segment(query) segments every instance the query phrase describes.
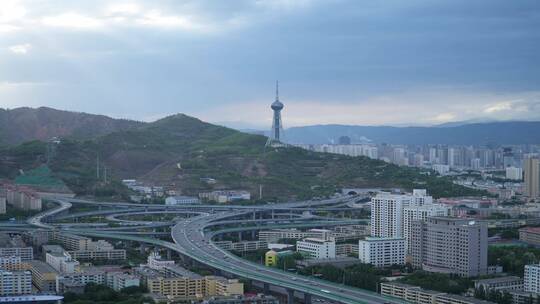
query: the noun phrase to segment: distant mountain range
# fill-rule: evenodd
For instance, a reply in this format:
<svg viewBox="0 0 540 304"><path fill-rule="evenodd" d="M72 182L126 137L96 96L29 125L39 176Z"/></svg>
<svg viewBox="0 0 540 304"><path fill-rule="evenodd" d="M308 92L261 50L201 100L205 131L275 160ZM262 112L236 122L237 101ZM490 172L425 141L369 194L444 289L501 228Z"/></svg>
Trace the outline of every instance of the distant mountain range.
<svg viewBox="0 0 540 304"><path fill-rule="evenodd" d="M510 122L493 122L465 124L458 123L441 125L432 127L400 127L378 126L332 125L318 125L288 128L285 132L285 137L288 142L293 143L318 144L337 143L339 136L349 136L353 142L365 142L367 138L370 142L377 143L404 144L441 144L464 145L478 145L493 144L497 145L512 144L540 144L540 122L508 121Z"/></svg>
<svg viewBox="0 0 540 304"><path fill-rule="evenodd" d="M18 115L7 113L8 117L24 130L24 136L15 136L16 130L14 126L3 130L2 140L13 143L30 140L18 145L0 147L0 178L12 179L29 170L47 165L54 178L58 178L77 194L105 196L126 195L118 180L133 178L153 184L173 187L188 195L195 195L199 192L217 189L248 189L256 199L261 188L265 200L280 200L294 198L304 199L315 196L332 194L341 187L399 187L410 189L419 185L428 189L435 197L486 194L481 192L453 184L450 180L422 174L418 169L403 167L364 157L355 157L313 152L293 147L275 148L265 148L266 138L207 123L195 118L180 114L170 116L151 123L117 120L102 116L61 111L45 108L33 109L26 108L14 110ZM200 179L208 176L217 180L216 184L210 185ZM49 144L42 141L58 135L60 140ZM106 169L107 180L103 177ZM47 168L40 168L45 173Z"/></svg>

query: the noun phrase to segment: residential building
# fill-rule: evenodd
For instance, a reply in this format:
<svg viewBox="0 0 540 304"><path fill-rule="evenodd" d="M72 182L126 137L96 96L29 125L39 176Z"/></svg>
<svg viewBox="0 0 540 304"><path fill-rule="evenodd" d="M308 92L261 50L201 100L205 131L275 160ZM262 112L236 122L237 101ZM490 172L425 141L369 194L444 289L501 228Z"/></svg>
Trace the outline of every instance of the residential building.
<svg viewBox="0 0 540 304"><path fill-rule="evenodd" d="M435 304L437 296L445 293L430 290L426 290L421 288L417 286L396 282L386 282L380 284L380 292L382 295L394 297L399 298L411 303L420 304Z"/></svg>
<svg viewBox="0 0 540 304"><path fill-rule="evenodd" d="M352 243L342 243L340 244L336 244L336 256L343 256L358 255L359 251L359 249L358 244Z"/></svg>
<svg viewBox="0 0 540 304"><path fill-rule="evenodd" d="M24 210L41 211L42 207L42 201L38 194L32 189L27 187L11 185L6 188L6 197L7 203L11 205L17 209Z"/></svg>
<svg viewBox="0 0 540 304"><path fill-rule="evenodd" d="M0 196L0 214L6 214L7 210L7 208L6 204L7 200L6 197L4 197Z"/></svg>
<svg viewBox="0 0 540 304"><path fill-rule="evenodd" d="M107 272L106 275L107 286L111 288L116 291L119 291L127 287L140 286L140 278L137 276L132 274L120 272Z"/></svg>
<svg viewBox="0 0 540 304"><path fill-rule="evenodd" d="M172 298L193 299L205 297L205 284L204 277L194 273L186 271L182 276L170 276L154 275L146 278L146 285L150 293L156 293Z"/></svg>
<svg viewBox="0 0 540 304"><path fill-rule="evenodd" d="M79 269L80 263L72 258L70 254L64 251L65 252L46 252L46 263L50 265L54 269L58 272L63 274L68 273L73 273Z"/></svg>
<svg viewBox="0 0 540 304"><path fill-rule="evenodd" d="M14 271L0 270L0 295L3 296L24 295L32 293L32 275L30 271Z"/></svg>
<svg viewBox="0 0 540 304"><path fill-rule="evenodd" d="M430 217L426 222L418 220L413 222L411 233L411 246L410 251L412 259L412 265L425 271L455 274L465 277L472 277L487 274L487 226L484 222L468 219L441 217Z"/></svg>
<svg viewBox="0 0 540 304"><path fill-rule="evenodd" d="M412 194L402 194L380 193L371 199L371 237L392 238L400 238L404 236L404 208L411 206L418 206L431 205L433 201L432 197L427 195L426 189L414 189Z"/></svg>
<svg viewBox="0 0 540 304"><path fill-rule="evenodd" d="M532 264L530 265L525 265L524 272L524 292L540 293L540 264Z"/></svg>
<svg viewBox="0 0 540 304"><path fill-rule="evenodd" d="M197 303L206 304L280 304L279 300L275 297L270 295L260 294L255 295L241 295L226 297L210 297Z"/></svg>
<svg viewBox="0 0 540 304"><path fill-rule="evenodd" d="M245 252L256 251L262 249L268 249L268 243L265 241L244 241L240 242L224 241L218 241L214 244L221 248L225 250L230 250L240 252Z"/></svg>
<svg viewBox="0 0 540 304"><path fill-rule="evenodd" d="M106 285L106 274L104 271L91 269L82 272L66 273L58 275L56 281L57 293L62 294L69 292L73 292L77 293L84 290L84 286L91 283Z"/></svg>
<svg viewBox="0 0 540 304"><path fill-rule="evenodd" d="M485 291L490 291L494 290L499 291L519 291L523 290L524 286L524 281L522 278L515 276L506 276L502 277L497 277L493 278L476 280L475 283L475 289L479 289L481 288Z"/></svg>
<svg viewBox="0 0 540 304"><path fill-rule="evenodd" d="M519 239L524 242L531 245L539 246L540 244L540 227L524 227L520 229L519 230Z"/></svg>
<svg viewBox="0 0 540 304"><path fill-rule="evenodd" d="M521 168L510 166L512 167L506 167L505 170L505 175L506 179L515 180L522 180L523 178L523 169Z"/></svg>
<svg viewBox="0 0 540 304"><path fill-rule="evenodd" d="M73 259L81 261L96 260L126 260L126 250L122 249L114 249L110 250L89 250L67 251L72 257Z"/></svg>
<svg viewBox="0 0 540 304"><path fill-rule="evenodd" d="M403 213L403 237L405 238L405 242L406 254L409 254L410 240L411 242L410 235L413 221L419 220L426 221L428 217L444 217L449 215L450 207L440 204L435 204L430 203L426 204L412 204L409 206L404 208Z"/></svg>
<svg viewBox="0 0 540 304"><path fill-rule="evenodd" d="M165 199L165 204L168 205L178 205L195 204L199 204L200 200L196 197L182 196L170 196Z"/></svg>
<svg viewBox="0 0 540 304"><path fill-rule="evenodd" d="M30 268L32 275L32 281L34 285L42 292L47 293L52 293L56 292L56 279L58 272L48 264L42 261L38 260L33 260L29 262Z"/></svg>
<svg viewBox="0 0 540 304"><path fill-rule="evenodd" d="M385 282L380 284L380 293L383 295L398 298L414 304L495 304L491 302L477 299L473 297L467 297L435 291L423 289L418 286L411 285L398 282Z"/></svg>
<svg viewBox="0 0 540 304"><path fill-rule="evenodd" d="M0 256L0 269L7 270L24 270L28 269L28 261L22 261L21 257L19 256Z"/></svg>
<svg viewBox="0 0 540 304"><path fill-rule="evenodd" d="M204 278L205 284L205 296L228 296L243 295L244 291L243 283L240 282L236 279L227 279L223 277L217 276L207 276Z"/></svg>
<svg viewBox="0 0 540 304"><path fill-rule="evenodd" d="M540 161L538 157L532 156L528 156L523 159L524 186L524 194L531 198L536 198L540 196Z"/></svg>
<svg viewBox="0 0 540 304"><path fill-rule="evenodd" d="M394 265L401 265L405 264L405 238L388 238L368 237L364 240L360 240L359 243L358 257L362 263L371 264L376 267L386 267Z"/></svg>
<svg viewBox="0 0 540 304"><path fill-rule="evenodd" d="M10 257L17 256L21 258L21 261L28 261L33 259L33 248L31 247L3 247L1 248L0 249L0 257Z"/></svg>
<svg viewBox="0 0 540 304"><path fill-rule="evenodd" d="M216 191L199 193L199 198L205 201L211 201L219 203L227 203L242 200L250 200L251 198L250 192L242 190L219 190L221 191Z"/></svg>
<svg viewBox="0 0 540 304"><path fill-rule="evenodd" d="M276 266L280 258L286 256L294 254L294 252L290 250L280 251L270 250L265 253L265 265L269 267L271 267Z"/></svg>
<svg viewBox="0 0 540 304"><path fill-rule="evenodd" d="M296 242L297 251L304 254L309 258L316 259L330 259L336 257L336 251L335 242L323 239L313 238L307 238L303 240Z"/></svg>
<svg viewBox="0 0 540 304"><path fill-rule="evenodd" d="M147 266L152 269L157 270L161 270L165 267L168 266L172 266L176 263L174 262L175 261L162 259L161 255L157 252L153 251L155 252L150 253L150 254L147 259Z"/></svg>

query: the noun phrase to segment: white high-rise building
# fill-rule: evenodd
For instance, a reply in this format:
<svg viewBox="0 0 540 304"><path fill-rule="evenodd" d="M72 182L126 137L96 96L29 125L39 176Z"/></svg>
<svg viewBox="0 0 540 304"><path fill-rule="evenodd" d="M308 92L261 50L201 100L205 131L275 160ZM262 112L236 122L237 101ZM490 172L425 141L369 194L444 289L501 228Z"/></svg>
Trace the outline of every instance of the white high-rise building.
<svg viewBox="0 0 540 304"><path fill-rule="evenodd" d="M336 251L335 242L323 239L313 238L307 238L301 241L297 241L296 245L297 247L297 251L306 254L309 258L316 259L330 259L336 257Z"/></svg>
<svg viewBox="0 0 540 304"><path fill-rule="evenodd" d="M401 265L405 263L405 238L386 238L368 237L364 240L359 240L359 252L358 256L362 263L371 264L376 267L386 267L394 265Z"/></svg>
<svg viewBox="0 0 540 304"><path fill-rule="evenodd" d="M413 204L409 206L404 208L403 215L403 236L406 241L405 245L407 254L409 252L410 242L410 236L412 225L414 221L419 220L426 221L428 217L443 217L448 216L449 211L450 207L440 204L434 204L430 202L430 203L420 205L418 204Z"/></svg>
<svg viewBox="0 0 540 304"><path fill-rule="evenodd" d="M371 237L390 238L399 238L403 237L403 211L405 207L412 206L421 206L427 204L432 204L433 200L432 197L427 195L426 190L422 189L414 189L412 194L403 195L399 194L381 193L371 199Z"/></svg>
<svg viewBox="0 0 540 304"><path fill-rule="evenodd" d="M540 264L532 264L530 265L525 265L524 270L524 292L540 293Z"/></svg>
<svg viewBox="0 0 540 304"><path fill-rule="evenodd" d="M506 167L505 173L506 178L512 180L521 180L523 177L523 172L522 168L514 167Z"/></svg>

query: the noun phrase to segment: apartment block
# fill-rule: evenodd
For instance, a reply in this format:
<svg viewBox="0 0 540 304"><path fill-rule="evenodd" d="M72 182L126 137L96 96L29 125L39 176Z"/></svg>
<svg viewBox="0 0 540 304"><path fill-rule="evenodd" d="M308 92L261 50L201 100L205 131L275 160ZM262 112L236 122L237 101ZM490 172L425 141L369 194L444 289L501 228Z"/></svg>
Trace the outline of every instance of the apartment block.
<svg viewBox="0 0 540 304"><path fill-rule="evenodd" d="M30 271L14 271L0 270L0 296L26 295L32 293L32 275Z"/></svg>
<svg viewBox="0 0 540 304"><path fill-rule="evenodd" d="M297 247L297 251L305 255L309 258L316 259L330 259L336 257L336 246L335 242L323 239L311 238L307 238L301 241L297 241L296 245Z"/></svg>
<svg viewBox="0 0 540 304"><path fill-rule="evenodd" d="M487 274L487 226L484 222L468 219L441 217L431 217L425 222L420 220L413 222L411 232L411 246L410 251L412 258L412 263L414 267L421 268L426 271L452 274L456 274L465 277L471 277Z"/></svg>
<svg viewBox="0 0 540 304"><path fill-rule="evenodd" d="M32 281L35 286L42 292L48 293L49 292L53 293L56 292L56 279L58 272L48 264L44 262L38 260L34 260L29 262L30 268L32 275Z"/></svg>
<svg viewBox="0 0 540 304"><path fill-rule="evenodd" d="M530 265L525 265L524 272L524 292L540 293L540 264L532 264Z"/></svg>
<svg viewBox="0 0 540 304"><path fill-rule="evenodd" d="M28 263L30 261L22 261L21 257L19 256L0 256L0 269L14 271L27 270L29 266Z"/></svg>
<svg viewBox="0 0 540 304"><path fill-rule="evenodd" d="M359 258L362 263L371 264L377 267L386 267L394 265L400 265L405 264L405 238L386 238L368 237L364 240L360 240L358 254Z"/></svg>
<svg viewBox="0 0 540 304"><path fill-rule="evenodd" d="M107 272L106 275L107 286L115 290L115 291L119 291L127 287L140 286L140 280L139 276L127 273L119 272Z"/></svg>

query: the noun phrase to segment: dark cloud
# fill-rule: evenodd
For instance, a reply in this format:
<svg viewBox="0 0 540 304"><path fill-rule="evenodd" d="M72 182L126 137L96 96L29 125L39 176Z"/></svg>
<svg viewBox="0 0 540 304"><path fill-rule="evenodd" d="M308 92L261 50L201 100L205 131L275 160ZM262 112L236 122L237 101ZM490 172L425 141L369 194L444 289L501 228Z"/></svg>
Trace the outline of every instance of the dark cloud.
<svg viewBox="0 0 540 304"><path fill-rule="evenodd" d="M7 89L0 87L0 96L7 106L38 104L138 118L145 118L173 112L200 114L228 106L251 105L271 100L274 80L281 79L284 97L292 102L345 105L359 106L379 97L393 96L389 102L411 104L411 120L422 119L428 121L433 114L448 117L446 107L451 97L467 95L469 103L477 93L486 108L504 99L540 91L540 2L531 0L517 2L502 0L466 1L390 1L322 0L206 1L27 1L15 1L27 9L26 17L9 23L22 28L15 33L0 33L0 83L48 83L29 91L28 85ZM106 13L112 4L134 3L138 11L134 13ZM8 50L11 45L31 44L31 50L25 54L13 54ZM436 100L419 102L414 93L421 96L427 91L431 94L442 87ZM72 16L65 13L88 17L84 27L73 27ZM238 121L237 117L207 117L219 121ZM458 119L467 115L454 109L451 117ZM48 26L41 23L45 17L56 17ZM337 115L321 123L342 121ZM484 98L487 93L493 100Z"/></svg>

